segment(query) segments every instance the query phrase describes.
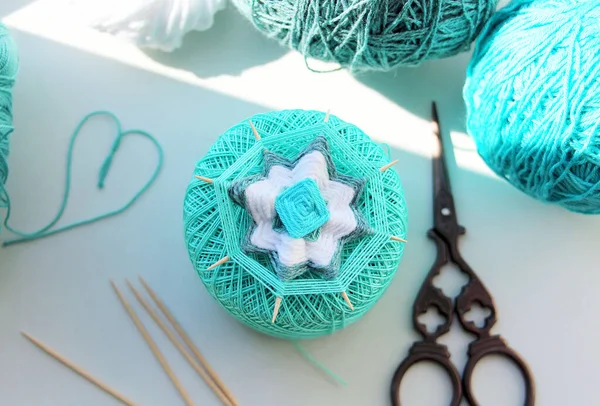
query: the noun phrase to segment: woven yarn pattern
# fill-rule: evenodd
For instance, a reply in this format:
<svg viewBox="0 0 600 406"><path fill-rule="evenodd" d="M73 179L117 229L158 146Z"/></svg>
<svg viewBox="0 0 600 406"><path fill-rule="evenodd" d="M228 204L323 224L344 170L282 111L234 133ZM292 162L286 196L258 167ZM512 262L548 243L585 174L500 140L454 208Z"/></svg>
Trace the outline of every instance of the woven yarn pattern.
<svg viewBox="0 0 600 406"><path fill-rule="evenodd" d="M275 208L281 219L285 228L292 238L302 238L308 234L315 231L329 220L330 216L325 199L323 198L315 181L307 178L285 190L275 199Z"/></svg>
<svg viewBox="0 0 600 406"><path fill-rule="evenodd" d="M213 183L193 179L188 187L184 203L184 221L185 239L191 261L207 290L229 313L247 325L261 332L277 337L292 339L312 338L332 333L358 320L372 307L386 290L396 272L403 253L404 244L390 240L391 235L405 238L407 230L407 217L405 200L399 177L393 169L380 173L379 168L389 162L382 149L358 128L331 115L328 122L324 122L325 113L316 111L289 110L256 115L251 119L261 137L257 142L246 120L227 130L211 147L205 156L197 163L194 174L211 178ZM326 137L331 147L332 160L340 174L368 179L356 204L374 232L343 245L340 273L334 279L327 279L314 272L307 272L292 280L284 281L279 278L267 256L257 253L246 253L240 248L253 219L246 210L231 200L227 190L233 181L263 172L263 154L265 149L293 160L318 136ZM276 297L283 298L276 322L271 323ZM211 270L206 268L228 255L230 260ZM353 312L344 301L341 292L346 292L355 308Z"/></svg>
<svg viewBox="0 0 600 406"><path fill-rule="evenodd" d="M591 214L600 214L600 3L596 0L513 0L508 6L501 10L492 18L479 39L469 68L464 93L467 110L467 126L469 134L474 138L480 155L496 173L522 191L542 201L558 204L572 211Z"/></svg>
<svg viewBox="0 0 600 406"><path fill-rule="evenodd" d="M12 89L14 85L18 69L18 57L16 45L9 34L8 29L0 23L0 208L6 208L8 205L8 195L5 189L5 185L8 175L8 169L9 141L10 135L13 131L12 104Z"/></svg>
<svg viewBox="0 0 600 406"><path fill-rule="evenodd" d="M417 0L407 1L371 0L233 0L234 5L262 32L289 48L300 51L304 56L337 63L355 72L366 71L387 71L399 66L416 66L427 60L448 57L467 50L496 8L497 0Z"/></svg>

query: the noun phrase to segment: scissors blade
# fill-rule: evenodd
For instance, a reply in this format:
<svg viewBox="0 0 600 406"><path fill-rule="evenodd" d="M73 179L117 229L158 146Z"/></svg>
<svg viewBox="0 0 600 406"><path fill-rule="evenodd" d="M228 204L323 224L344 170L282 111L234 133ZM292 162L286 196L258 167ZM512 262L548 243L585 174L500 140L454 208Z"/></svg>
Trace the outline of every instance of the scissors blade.
<svg viewBox="0 0 600 406"><path fill-rule="evenodd" d="M434 145L432 161L433 171L434 226L437 231L445 235L449 232L462 234L462 227L459 226L455 212L454 201L447 169L439 119L436 103L432 101L432 127L434 135Z"/></svg>

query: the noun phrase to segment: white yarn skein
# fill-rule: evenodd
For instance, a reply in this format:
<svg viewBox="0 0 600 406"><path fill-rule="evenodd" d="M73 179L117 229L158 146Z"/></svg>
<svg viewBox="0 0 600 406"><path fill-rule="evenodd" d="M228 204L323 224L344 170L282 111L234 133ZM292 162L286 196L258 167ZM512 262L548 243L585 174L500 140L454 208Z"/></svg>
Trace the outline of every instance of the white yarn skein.
<svg viewBox="0 0 600 406"><path fill-rule="evenodd" d="M166 52L170 52L180 47L184 36L191 31L204 31L213 26L215 14L226 7L226 0L95 0L95 4L89 0L85 0L85 11L90 17L90 25L99 31L106 32L134 43L137 47L159 49Z"/></svg>

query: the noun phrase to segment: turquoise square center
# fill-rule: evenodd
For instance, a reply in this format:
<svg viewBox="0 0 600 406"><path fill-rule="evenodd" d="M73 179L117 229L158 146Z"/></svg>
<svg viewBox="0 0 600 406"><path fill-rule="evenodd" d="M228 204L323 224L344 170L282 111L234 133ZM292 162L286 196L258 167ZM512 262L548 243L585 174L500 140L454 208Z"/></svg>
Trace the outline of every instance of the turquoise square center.
<svg viewBox="0 0 600 406"><path fill-rule="evenodd" d="M329 220L329 213L326 202L322 196L316 182L312 179L307 178L286 189L278 195L275 201L275 208L286 230L291 237L296 238L302 238L319 228Z"/></svg>

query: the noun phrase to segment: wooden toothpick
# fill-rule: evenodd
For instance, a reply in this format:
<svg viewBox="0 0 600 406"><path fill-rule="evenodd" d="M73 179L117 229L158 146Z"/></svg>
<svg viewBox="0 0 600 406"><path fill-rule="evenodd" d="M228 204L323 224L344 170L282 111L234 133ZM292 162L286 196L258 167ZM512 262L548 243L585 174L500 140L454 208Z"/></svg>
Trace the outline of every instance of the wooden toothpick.
<svg viewBox="0 0 600 406"><path fill-rule="evenodd" d="M344 299L352 311L354 310L354 307L351 302L346 292L344 291L345 292L341 292L341 294Z"/></svg>
<svg viewBox="0 0 600 406"><path fill-rule="evenodd" d="M257 130L253 124L251 120L248 120L249 124L251 127L255 137L257 141L261 139L260 135Z"/></svg>
<svg viewBox="0 0 600 406"><path fill-rule="evenodd" d="M383 172L387 170L393 166L397 163L399 162L399 160L395 160L391 162L390 163L385 165L380 168L380 172Z"/></svg>
<svg viewBox="0 0 600 406"><path fill-rule="evenodd" d="M195 179L196 178L207 183L211 183L212 185L213 181L211 178L209 178L197 175L195 175Z"/></svg>
<svg viewBox="0 0 600 406"><path fill-rule="evenodd" d="M281 297L276 297L275 305L273 313L272 322L273 323L275 323L276 318L278 314L282 299Z"/></svg>
<svg viewBox="0 0 600 406"><path fill-rule="evenodd" d="M330 114L330 109L328 109L325 116L324 121L326 124L329 120Z"/></svg>
<svg viewBox="0 0 600 406"><path fill-rule="evenodd" d="M155 356L183 399L187 406L193 406L193 403L168 363L140 319L112 279L110 282L124 308L139 331Z"/></svg>
<svg viewBox="0 0 600 406"><path fill-rule="evenodd" d="M133 285L127 280L126 282L129 288L133 293L138 301L160 328L193 368L208 385L222 402L226 406L232 406L236 404L230 401L212 379L188 352L167 326L150 305Z"/></svg>
<svg viewBox="0 0 600 406"><path fill-rule="evenodd" d="M235 406L237 406L238 402L233 395L221 380L218 375L203 356L197 347L183 328L156 293L140 275L139 278L140 281L155 303L180 336L199 362L223 392Z"/></svg>
<svg viewBox="0 0 600 406"><path fill-rule="evenodd" d="M99 388L124 404L128 406L137 406L137 404L107 385L96 378L82 368L73 363L51 348L37 339L22 331L21 334L30 341L42 350L55 359L82 377Z"/></svg>
<svg viewBox="0 0 600 406"><path fill-rule="evenodd" d="M217 267L230 260L230 256L225 256L207 268L206 270L211 270Z"/></svg>
<svg viewBox="0 0 600 406"><path fill-rule="evenodd" d="M390 236L391 240L400 242L407 243L407 240L401 238L396 236Z"/></svg>

